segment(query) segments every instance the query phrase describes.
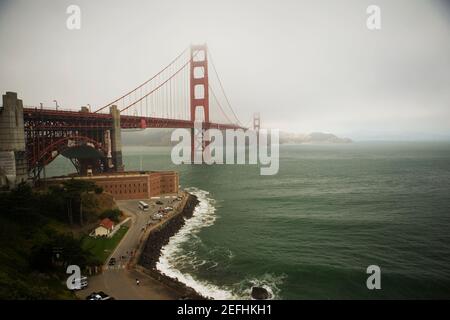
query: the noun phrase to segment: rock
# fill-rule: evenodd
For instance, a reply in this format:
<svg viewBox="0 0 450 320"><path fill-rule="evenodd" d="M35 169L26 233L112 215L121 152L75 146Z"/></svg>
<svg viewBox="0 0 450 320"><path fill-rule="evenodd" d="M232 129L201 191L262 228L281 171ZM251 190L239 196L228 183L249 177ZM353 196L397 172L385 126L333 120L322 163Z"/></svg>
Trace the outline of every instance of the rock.
<svg viewBox="0 0 450 320"><path fill-rule="evenodd" d="M199 202L196 196L190 195L181 213L173 217L167 221L158 229L153 231L149 234L145 243L143 251L139 259L139 264L149 269L155 269L160 257L162 247L168 243L170 238L178 232L185 223L185 218L189 218L193 216L194 209Z"/></svg>
<svg viewBox="0 0 450 320"><path fill-rule="evenodd" d="M270 294L265 288L261 287L252 287L251 297L256 300L266 300L270 298Z"/></svg>

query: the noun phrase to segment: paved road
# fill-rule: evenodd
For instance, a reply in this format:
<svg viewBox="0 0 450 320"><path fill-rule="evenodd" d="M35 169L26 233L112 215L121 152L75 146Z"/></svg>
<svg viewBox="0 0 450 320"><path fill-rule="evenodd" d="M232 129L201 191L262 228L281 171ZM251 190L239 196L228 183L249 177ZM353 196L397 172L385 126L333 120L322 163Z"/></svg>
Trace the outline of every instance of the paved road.
<svg viewBox="0 0 450 320"><path fill-rule="evenodd" d="M146 211L141 211L138 207L138 200L128 200L116 201L119 208L131 217L131 224L128 231L120 243L110 257L115 257L117 262L115 266L108 266L109 258L104 267L104 271L99 275L88 278L89 285L86 289L79 291L78 294L83 299L93 291L103 291L109 295L117 299L134 299L138 300L145 299L177 299L180 297L170 289L148 276L134 269L128 270L126 266L130 258L131 251L137 249L141 237L150 218L160 207L172 206L176 207L181 201L173 201L173 198L166 198L164 197L160 199L164 205L156 205L156 200L152 199L141 199L150 205L150 210ZM137 278L140 282L139 287L136 283ZM148 228L154 228L155 225L149 225Z"/></svg>

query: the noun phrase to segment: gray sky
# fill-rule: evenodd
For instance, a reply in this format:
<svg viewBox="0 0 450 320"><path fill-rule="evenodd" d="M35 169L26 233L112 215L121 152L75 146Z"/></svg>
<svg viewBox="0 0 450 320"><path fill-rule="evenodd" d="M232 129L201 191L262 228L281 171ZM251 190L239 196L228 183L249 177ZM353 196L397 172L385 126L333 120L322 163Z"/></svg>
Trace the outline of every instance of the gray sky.
<svg viewBox="0 0 450 320"><path fill-rule="evenodd" d="M417 139L450 138L450 6L447 1L395 0L353 0L333 1L267 0L261 1L223 0L71 1L0 1L0 91L17 91L26 105L51 104L56 98L61 106L73 108L90 103L94 108L104 105L157 72L190 43L207 42L233 107L244 124L248 123L253 112L260 111L263 126L298 132L324 131L356 139ZM370 32L366 27L366 9L371 3L381 7L382 30ZM74 3L81 7L81 30L71 31L66 28L66 7Z"/></svg>

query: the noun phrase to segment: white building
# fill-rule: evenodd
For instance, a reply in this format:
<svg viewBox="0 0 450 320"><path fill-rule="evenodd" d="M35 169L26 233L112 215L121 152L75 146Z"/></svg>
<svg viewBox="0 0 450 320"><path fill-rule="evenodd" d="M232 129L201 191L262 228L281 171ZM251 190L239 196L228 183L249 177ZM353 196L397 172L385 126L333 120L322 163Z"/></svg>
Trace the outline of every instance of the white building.
<svg viewBox="0 0 450 320"><path fill-rule="evenodd" d="M110 219L106 218L101 221L99 226L94 230L94 234L96 237L99 236L107 236L113 231L114 227L114 223Z"/></svg>

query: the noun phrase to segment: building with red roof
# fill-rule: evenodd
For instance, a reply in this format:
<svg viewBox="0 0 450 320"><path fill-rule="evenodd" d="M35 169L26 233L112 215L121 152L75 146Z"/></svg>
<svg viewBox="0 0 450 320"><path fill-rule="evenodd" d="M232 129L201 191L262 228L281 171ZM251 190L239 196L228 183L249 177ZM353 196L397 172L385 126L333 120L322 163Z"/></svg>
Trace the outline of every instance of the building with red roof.
<svg viewBox="0 0 450 320"><path fill-rule="evenodd" d="M108 218L104 218L100 223L99 225L94 231L95 236L108 236L114 229L114 222Z"/></svg>

